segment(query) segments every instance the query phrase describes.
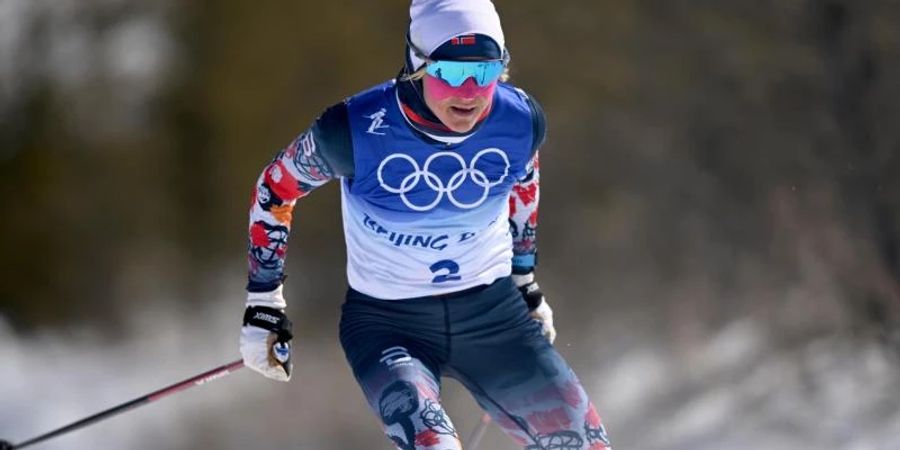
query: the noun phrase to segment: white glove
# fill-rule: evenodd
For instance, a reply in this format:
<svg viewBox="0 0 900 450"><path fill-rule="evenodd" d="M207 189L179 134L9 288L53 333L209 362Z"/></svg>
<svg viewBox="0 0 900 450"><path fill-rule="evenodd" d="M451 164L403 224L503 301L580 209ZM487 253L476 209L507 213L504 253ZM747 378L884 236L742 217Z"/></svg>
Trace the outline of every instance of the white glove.
<svg viewBox="0 0 900 450"><path fill-rule="evenodd" d="M553 311L544 297L539 306L530 313L530 316L541 324L543 333L552 344L555 340L557 333L554 326L553 319Z"/></svg>
<svg viewBox="0 0 900 450"><path fill-rule="evenodd" d="M557 334L553 323L553 312L541 290L538 285L534 280L534 272L526 274L513 274L512 278L522 294L524 299L528 305L531 317L540 323L544 336L552 343L554 342Z"/></svg>
<svg viewBox="0 0 900 450"><path fill-rule="evenodd" d="M280 287L274 291L266 293L249 293L240 336L240 350L245 366L272 379L285 382L290 380L292 366L290 349L292 336L290 320L283 313L285 306Z"/></svg>

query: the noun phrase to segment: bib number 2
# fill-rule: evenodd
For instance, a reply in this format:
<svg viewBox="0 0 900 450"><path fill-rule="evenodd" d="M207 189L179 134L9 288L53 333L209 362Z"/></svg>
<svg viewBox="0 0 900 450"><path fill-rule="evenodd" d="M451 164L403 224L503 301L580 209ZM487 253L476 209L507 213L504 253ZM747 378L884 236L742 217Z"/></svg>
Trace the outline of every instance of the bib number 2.
<svg viewBox="0 0 900 450"><path fill-rule="evenodd" d="M431 265L429 268L435 275L431 283L441 283L451 281L460 280L461 278L458 274L460 269L459 265L453 260L440 260Z"/></svg>

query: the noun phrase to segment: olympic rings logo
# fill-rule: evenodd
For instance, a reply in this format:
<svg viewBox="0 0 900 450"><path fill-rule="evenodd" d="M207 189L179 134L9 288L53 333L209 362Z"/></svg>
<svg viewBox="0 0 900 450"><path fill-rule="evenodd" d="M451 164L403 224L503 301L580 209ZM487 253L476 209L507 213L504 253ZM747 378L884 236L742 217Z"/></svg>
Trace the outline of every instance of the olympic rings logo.
<svg viewBox="0 0 900 450"><path fill-rule="evenodd" d="M414 211L427 211L433 209L441 201L445 193L452 204L462 209L470 209L480 206L487 198L491 188L502 183L509 173L510 163L506 154L498 148L488 148L479 151L467 165L462 156L454 152L444 151L433 153L426 160L421 168L415 160L409 155L397 153L391 155L384 159L378 167L377 176L381 187L389 192L398 194L405 205ZM390 186L385 182L383 173L386 164L396 159L407 161L413 170L401 180L399 187ZM491 181L484 172L476 167L480 158L490 154L495 154L500 156L505 164L504 172L497 180ZM431 164L438 158L451 158L459 163L460 169L451 176L445 185L438 175L430 171ZM426 186L437 193L434 200L426 205L415 205L405 196L418 186L419 182L424 179ZM458 200L454 195L467 179L483 190L480 196L475 202L465 203Z"/></svg>

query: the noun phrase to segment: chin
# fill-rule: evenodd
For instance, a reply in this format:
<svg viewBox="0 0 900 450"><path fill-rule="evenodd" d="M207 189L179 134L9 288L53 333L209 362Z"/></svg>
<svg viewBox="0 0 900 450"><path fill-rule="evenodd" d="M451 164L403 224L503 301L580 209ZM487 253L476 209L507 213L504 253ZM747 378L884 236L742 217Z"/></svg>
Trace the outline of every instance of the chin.
<svg viewBox="0 0 900 450"><path fill-rule="evenodd" d="M476 125L484 110L484 107L474 107L467 114L462 114L455 112L450 108L448 108L438 117L444 124L446 126L456 133L465 133L471 131Z"/></svg>
<svg viewBox="0 0 900 450"><path fill-rule="evenodd" d="M460 124L453 124L447 125L451 130L457 133L466 133L470 131L474 128L475 122L470 123Z"/></svg>

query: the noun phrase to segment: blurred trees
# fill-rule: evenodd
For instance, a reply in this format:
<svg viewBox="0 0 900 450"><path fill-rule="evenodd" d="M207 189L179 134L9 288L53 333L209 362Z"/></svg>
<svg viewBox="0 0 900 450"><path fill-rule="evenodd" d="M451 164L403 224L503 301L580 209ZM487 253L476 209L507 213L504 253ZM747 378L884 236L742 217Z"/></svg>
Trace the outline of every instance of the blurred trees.
<svg viewBox="0 0 900 450"><path fill-rule="evenodd" d="M900 92L900 6L895 2L834 0L537 2L500 0L498 4L513 57L513 80L539 98L550 116L550 136L543 158L545 177L541 225L541 276L568 309L632 314L647 323L668 322L675 337L689 343L711 325L744 313L770 318L772 325L812 330L875 330L888 339L898 316L900 265ZM113 317L141 302L187 308L200 300L240 305L241 291L228 298L210 298L210 284L243 278L246 214L249 190L263 164L328 105L393 75L401 63L408 2L310 2L172 1L36 2L1 0L3 23L18 23L0 36L5 95L0 96L0 228L0 311L23 329ZM310 313L335 314L343 292L343 251L336 186L331 185L299 204L288 266L290 294Z"/></svg>

